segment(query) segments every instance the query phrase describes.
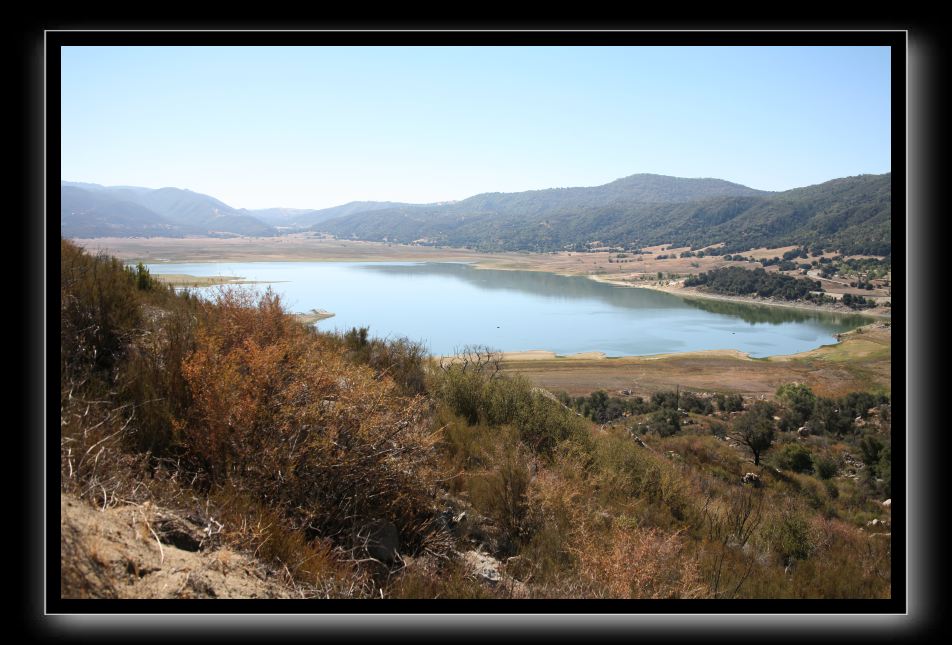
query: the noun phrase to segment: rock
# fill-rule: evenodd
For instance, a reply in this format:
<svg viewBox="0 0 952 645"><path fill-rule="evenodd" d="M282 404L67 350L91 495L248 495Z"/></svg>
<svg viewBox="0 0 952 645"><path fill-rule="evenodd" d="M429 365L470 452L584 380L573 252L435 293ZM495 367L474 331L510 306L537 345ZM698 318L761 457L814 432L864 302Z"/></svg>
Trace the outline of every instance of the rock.
<svg viewBox="0 0 952 645"><path fill-rule="evenodd" d="M399 532L397 528L392 522L385 520L375 520L367 527L368 533L366 549L370 556L386 564L391 564L398 559L399 541Z"/></svg>
<svg viewBox="0 0 952 645"><path fill-rule="evenodd" d="M205 544L206 540L209 536L204 529L189 522L179 516L169 512L162 511L157 513L151 524L154 531L162 543L171 545L183 550L194 552L199 551Z"/></svg>
<svg viewBox="0 0 952 645"><path fill-rule="evenodd" d="M882 504L883 507L889 509L891 508L891 498L884 501Z"/></svg>
<svg viewBox="0 0 952 645"><path fill-rule="evenodd" d="M747 472L742 479L742 484L750 484L755 487L759 487L761 483L760 477L755 473Z"/></svg>
<svg viewBox="0 0 952 645"><path fill-rule="evenodd" d="M877 519L869 520L866 524L867 527L880 528L884 529L889 528L889 523L884 520Z"/></svg>
<svg viewBox="0 0 952 645"><path fill-rule="evenodd" d="M497 584L501 578L498 569L500 562L494 558L486 554L476 551L469 551L464 554L465 560L475 575L493 585Z"/></svg>

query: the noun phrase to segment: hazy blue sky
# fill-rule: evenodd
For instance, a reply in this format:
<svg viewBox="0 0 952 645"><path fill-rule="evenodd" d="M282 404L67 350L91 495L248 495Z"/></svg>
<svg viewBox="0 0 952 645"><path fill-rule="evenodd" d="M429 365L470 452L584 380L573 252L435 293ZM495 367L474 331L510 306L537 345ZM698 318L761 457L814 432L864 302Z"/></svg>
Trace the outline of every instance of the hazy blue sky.
<svg viewBox="0 0 952 645"><path fill-rule="evenodd" d="M765 190L781 190L850 175L890 172L890 53L886 47L280 47L67 47L62 50L62 179L114 185L173 186L210 194L237 208L287 207L320 208L357 200L424 202L459 199L478 193L603 184L626 175L645 172L688 177L717 177Z"/></svg>

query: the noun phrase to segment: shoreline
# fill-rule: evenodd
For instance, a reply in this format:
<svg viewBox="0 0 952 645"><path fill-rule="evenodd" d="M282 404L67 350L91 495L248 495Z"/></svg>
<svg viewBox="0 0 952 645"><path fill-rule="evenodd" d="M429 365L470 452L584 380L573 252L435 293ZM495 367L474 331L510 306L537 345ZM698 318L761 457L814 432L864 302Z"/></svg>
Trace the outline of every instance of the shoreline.
<svg viewBox="0 0 952 645"><path fill-rule="evenodd" d="M792 382L804 383L819 396L841 396L857 390L891 391L891 326L888 321L878 320L839 335L839 341L794 354L755 358L736 350L706 350L652 355L593 358L582 355L557 356L554 352L537 351L504 353L500 365L502 371L525 375L536 386L555 391L564 391L573 396L587 395L596 390L644 396L666 389L699 392L734 392L750 397L772 398L780 384Z"/></svg>
<svg viewBox="0 0 952 645"><path fill-rule="evenodd" d="M225 238L210 244L207 238L86 238L74 240L82 246L111 253L125 260L159 264L192 263L263 262L459 262L477 269L542 272L568 277L583 277L609 285L660 291L686 299L718 300L743 304L790 308L819 313L858 315L880 320L892 318L881 306L870 310L855 310L840 306L759 299L754 297L714 294L674 285L662 285L650 280L640 284L627 280L625 272L603 273L597 262L607 260L596 254L557 254L521 252L503 252L487 253L458 248L405 245L363 241L291 236L263 244L260 238ZM704 263L703 271L722 264L714 258ZM664 270L678 270L665 259ZM649 267L642 267L641 274Z"/></svg>
<svg viewBox="0 0 952 645"><path fill-rule="evenodd" d="M298 321L305 324L310 324L333 317L337 314L321 309L310 309L310 312L300 313L296 313L290 314Z"/></svg>
<svg viewBox="0 0 952 645"><path fill-rule="evenodd" d="M247 280L243 277L237 276L232 277L228 276L196 276L188 274L160 274L154 273L150 275L160 282L176 287L194 287L198 288L222 285L233 285L266 284L276 283L278 281L267 281Z"/></svg>
<svg viewBox="0 0 952 645"><path fill-rule="evenodd" d="M883 320L891 320L891 314L880 311L860 310L855 310L848 308L840 308L830 304L826 305L819 305L793 301L780 301L744 296L735 296L705 292L692 288L676 285L644 284L637 284L627 281L615 280L598 275L588 275L589 279L599 282L616 286L649 289L666 293L687 299L693 298L707 300L717 300L744 304L790 308L824 313L860 315Z"/></svg>
<svg viewBox="0 0 952 645"><path fill-rule="evenodd" d="M837 342L790 354L780 354L759 358L751 357L749 353L734 349L693 350L682 352L669 352L656 354L609 356L600 351L586 351L567 354L559 354L550 350L539 349L499 352L502 362L550 361L561 362L585 361L626 362L661 361L672 359L709 358L724 358L755 362L773 361L784 362L805 358L827 348L834 348L841 345L845 341L872 331L890 329L889 320L876 320L851 330L836 335ZM431 355L434 360L453 360L456 355Z"/></svg>

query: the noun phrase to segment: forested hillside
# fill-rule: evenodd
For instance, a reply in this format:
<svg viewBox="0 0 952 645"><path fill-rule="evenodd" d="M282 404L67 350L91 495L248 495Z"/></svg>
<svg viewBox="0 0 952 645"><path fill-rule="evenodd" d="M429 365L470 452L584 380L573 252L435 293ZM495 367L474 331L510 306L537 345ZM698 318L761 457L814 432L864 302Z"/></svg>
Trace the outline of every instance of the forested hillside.
<svg viewBox="0 0 952 645"><path fill-rule="evenodd" d="M385 202L355 202L319 210L277 208L252 210L236 209L208 195L173 188L153 189L62 182L61 231L65 237L224 235L271 236L282 230L310 230L346 239L467 247L482 251L538 251L584 250L594 243L629 248L661 244L700 247L723 242L725 254L757 248L796 245L851 254L891 255L891 173L846 178L778 193L761 191L718 179L688 179L646 174L633 175L601 186L546 189L513 193L483 193L457 202L421 205Z"/></svg>
<svg viewBox="0 0 952 645"><path fill-rule="evenodd" d="M779 193L764 193L726 182L637 175L600 187L480 195L451 205L384 209L327 221L314 228L338 237L408 243L417 241L489 251L508 250L553 251L568 249L582 250L592 241L614 246L635 247L666 243L699 247L721 242L725 243L724 253L795 244L856 254L888 255L891 251L891 174L845 178Z"/></svg>

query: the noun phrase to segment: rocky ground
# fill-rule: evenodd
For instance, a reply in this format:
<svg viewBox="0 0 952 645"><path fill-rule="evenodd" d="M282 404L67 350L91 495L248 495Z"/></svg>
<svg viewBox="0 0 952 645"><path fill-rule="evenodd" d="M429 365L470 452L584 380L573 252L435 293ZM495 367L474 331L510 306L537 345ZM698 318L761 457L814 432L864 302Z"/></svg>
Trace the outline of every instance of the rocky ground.
<svg viewBox="0 0 952 645"><path fill-rule="evenodd" d="M180 514L148 504L133 504L99 509L68 493L61 493L61 593L63 598L150 599L227 598L257 598L270 599L323 597L319 591L296 584L283 571L223 545L217 537L221 527L214 519ZM458 511L458 502L446 514L448 523L457 535L465 534L450 555L464 565L470 578L506 597L527 597L530 589L505 573L505 564L490 554L496 545L484 526L486 521L472 510ZM394 567L423 572L437 565L432 558L398 557Z"/></svg>
<svg viewBox="0 0 952 645"><path fill-rule="evenodd" d="M289 598L297 596L296 590L286 582L282 573L268 568L248 557L216 543L214 522L202 523L157 509L149 504L112 507L100 510L73 496L63 493L61 499L62 597L70 598Z"/></svg>

